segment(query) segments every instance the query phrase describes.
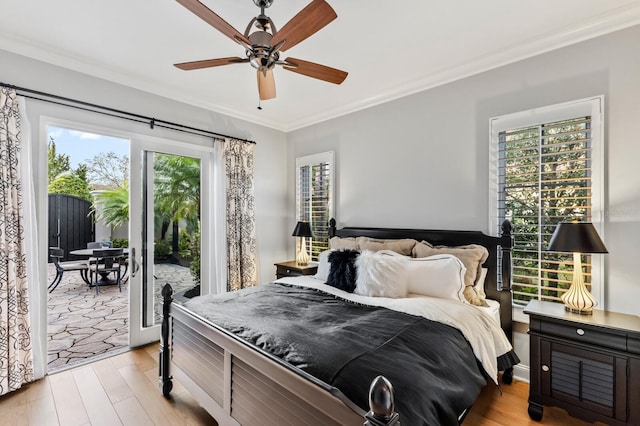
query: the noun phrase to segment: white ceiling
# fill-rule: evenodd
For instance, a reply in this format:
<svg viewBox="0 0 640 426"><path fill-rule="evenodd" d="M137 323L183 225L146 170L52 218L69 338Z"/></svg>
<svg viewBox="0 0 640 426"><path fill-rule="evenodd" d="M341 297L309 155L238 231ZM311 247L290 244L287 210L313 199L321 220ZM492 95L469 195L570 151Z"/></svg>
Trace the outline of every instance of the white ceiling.
<svg viewBox="0 0 640 426"><path fill-rule="evenodd" d="M281 130L288 131L416 92L563 46L640 23L640 0L402 0L328 0L339 17L314 35L286 52L283 57L292 56L348 71L349 75L343 84L338 86L276 68L277 99L262 102L262 110L257 109L258 101L255 70L246 63L201 70L180 71L172 63L231 56L244 56L243 49L173 0L112 0L108 1L72 0L0 0L0 48L88 74ZM240 32L259 11L252 0L201 0ZM266 12L278 29L308 4L310 0L276 0Z"/></svg>

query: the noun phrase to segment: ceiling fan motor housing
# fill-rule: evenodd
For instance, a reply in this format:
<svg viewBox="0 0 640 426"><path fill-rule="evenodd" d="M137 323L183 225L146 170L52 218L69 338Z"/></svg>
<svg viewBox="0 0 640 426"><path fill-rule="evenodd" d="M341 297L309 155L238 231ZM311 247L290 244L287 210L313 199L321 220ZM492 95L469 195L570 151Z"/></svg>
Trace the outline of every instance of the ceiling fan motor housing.
<svg viewBox="0 0 640 426"><path fill-rule="evenodd" d="M279 59L279 53L272 48L271 43L272 35L265 31L257 31L248 36L252 44L251 49L247 50L247 55L250 60L250 64L255 68L262 71L269 69L273 69Z"/></svg>

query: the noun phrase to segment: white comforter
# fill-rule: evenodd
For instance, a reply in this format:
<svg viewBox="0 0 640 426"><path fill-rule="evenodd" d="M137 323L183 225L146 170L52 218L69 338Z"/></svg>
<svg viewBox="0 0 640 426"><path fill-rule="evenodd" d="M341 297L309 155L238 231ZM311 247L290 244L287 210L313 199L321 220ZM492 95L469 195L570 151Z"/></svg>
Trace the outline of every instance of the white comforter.
<svg viewBox="0 0 640 426"><path fill-rule="evenodd" d="M277 282L318 289L344 299L367 305L383 307L397 311L419 316L449 325L461 331L465 337L470 343L476 357L481 363L488 375L498 385L497 357L510 351L512 347L503 331L496 323L492 317L481 309L472 305L456 301L429 297L412 297L395 299L391 298L363 296L346 292L330 286L310 276L280 278Z"/></svg>

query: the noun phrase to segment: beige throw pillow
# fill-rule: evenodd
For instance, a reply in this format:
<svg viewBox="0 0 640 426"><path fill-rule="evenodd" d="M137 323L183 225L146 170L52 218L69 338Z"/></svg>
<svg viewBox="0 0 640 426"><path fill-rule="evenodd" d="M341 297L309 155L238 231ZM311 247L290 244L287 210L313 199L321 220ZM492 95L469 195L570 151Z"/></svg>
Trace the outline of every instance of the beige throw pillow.
<svg viewBox="0 0 640 426"><path fill-rule="evenodd" d="M356 241L356 237L332 237L329 241L329 245L330 249L335 250L354 250L359 251Z"/></svg>
<svg viewBox="0 0 640 426"><path fill-rule="evenodd" d="M480 275L482 265L488 257L488 251L484 246L474 244L454 247L440 246L435 247L426 241L422 241L414 246L412 253L413 257L418 258L427 257L439 254L450 254L455 256L462 261L467 270L465 274L465 284L464 297L472 304L478 306L489 306L481 295L480 296L474 287L477 279Z"/></svg>
<svg viewBox="0 0 640 426"><path fill-rule="evenodd" d="M475 288L470 286L466 286L463 293L467 301L472 304L476 306L488 307L489 306L485 298L482 298L477 292Z"/></svg>
<svg viewBox="0 0 640 426"><path fill-rule="evenodd" d="M374 251L389 250L407 256L411 256L413 247L416 245L417 241L412 239L378 239L367 237L357 237L356 242L357 245L361 251L366 250Z"/></svg>

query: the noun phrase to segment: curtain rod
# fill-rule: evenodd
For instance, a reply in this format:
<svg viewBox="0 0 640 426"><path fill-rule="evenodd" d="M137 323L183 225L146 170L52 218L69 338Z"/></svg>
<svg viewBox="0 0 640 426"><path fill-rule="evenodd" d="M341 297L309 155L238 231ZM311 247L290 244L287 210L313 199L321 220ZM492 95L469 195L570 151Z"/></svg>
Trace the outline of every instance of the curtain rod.
<svg viewBox="0 0 640 426"><path fill-rule="evenodd" d="M257 144L254 141L227 135L159 119L95 104L48 93L25 88L0 82L0 86L16 90L17 94L26 98L42 101L64 106L101 114L117 118L125 119L131 121L148 124L151 129L158 127L181 132L204 136L209 136L231 138L254 144Z"/></svg>

